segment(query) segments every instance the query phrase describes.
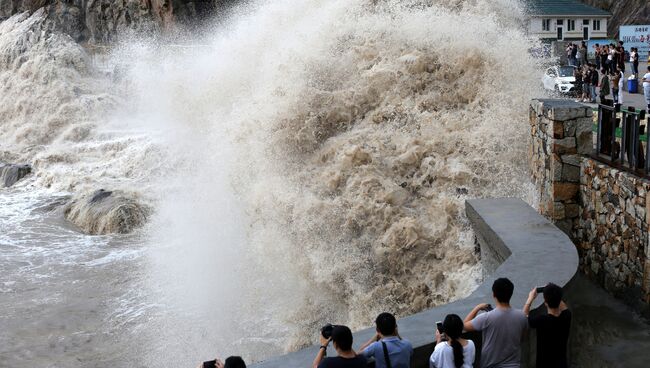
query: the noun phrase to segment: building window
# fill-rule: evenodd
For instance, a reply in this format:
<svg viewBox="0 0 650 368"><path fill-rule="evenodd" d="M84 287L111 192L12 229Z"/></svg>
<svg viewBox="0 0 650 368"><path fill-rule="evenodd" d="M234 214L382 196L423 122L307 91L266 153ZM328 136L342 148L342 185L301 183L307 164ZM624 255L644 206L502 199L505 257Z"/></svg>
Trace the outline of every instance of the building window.
<svg viewBox="0 0 650 368"><path fill-rule="evenodd" d="M562 19L558 19L557 21L557 25L560 26L564 25L563 24L563 20Z"/></svg>
<svg viewBox="0 0 650 368"><path fill-rule="evenodd" d="M583 23L584 26L588 26L590 23L591 22L587 19L585 19L584 18Z"/></svg>
<svg viewBox="0 0 650 368"><path fill-rule="evenodd" d="M575 29L575 20L569 19L567 21L567 30L570 31L574 31Z"/></svg>
<svg viewBox="0 0 650 368"><path fill-rule="evenodd" d="M594 20L593 23L593 30L596 31L600 31L601 27L601 25L600 20Z"/></svg>
<svg viewBox="0 0 650 368"><path fill-rule="evenodd" d="M551 21L550 19L542 19L542 30L545 31L550 31L550 27Z"/></svg>

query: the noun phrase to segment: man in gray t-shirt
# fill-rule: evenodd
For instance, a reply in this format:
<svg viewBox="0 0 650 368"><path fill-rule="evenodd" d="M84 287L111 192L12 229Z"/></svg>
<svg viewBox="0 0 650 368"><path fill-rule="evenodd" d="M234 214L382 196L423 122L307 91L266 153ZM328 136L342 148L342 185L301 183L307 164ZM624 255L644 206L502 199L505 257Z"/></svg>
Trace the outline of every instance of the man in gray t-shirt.
<svg viewBox="0 0 650 368"><path fill-rule="evenodd" d="M511 308L509 303L514 290L514 286L511 281L505 278L495 280L492 289L496 303L496 309L477 315L479 311L488 309L489 304L479 304L466 316L464 326L466 331L482 331L481 368L519 368L521 360L520 346L523 335L527 328L527 319L522 311Z"/></svg>

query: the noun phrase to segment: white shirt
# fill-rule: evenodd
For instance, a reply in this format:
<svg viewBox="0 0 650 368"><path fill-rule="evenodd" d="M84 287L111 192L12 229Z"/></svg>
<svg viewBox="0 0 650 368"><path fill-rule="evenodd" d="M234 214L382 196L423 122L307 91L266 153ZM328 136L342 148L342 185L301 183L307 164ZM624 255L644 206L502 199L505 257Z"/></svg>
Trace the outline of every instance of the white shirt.
<svg viewBox="0 0 650 368"><path fill-rule="evenodd" d="M436 345L434 351L430 357L430 368L455 368L453 349L448 343L444 341ZM467 340L467 345L463 347L463 352L464 362L461 368L472 368L475 358L475 346L472 340Z"/></svg>
<svg viewBox="0 0 650 368"><path fill-rule="evenodd" d="M650 87L650 72L649 72L645 74L643 78L645 79L645 82L643 82L643 87Z"/></svg>

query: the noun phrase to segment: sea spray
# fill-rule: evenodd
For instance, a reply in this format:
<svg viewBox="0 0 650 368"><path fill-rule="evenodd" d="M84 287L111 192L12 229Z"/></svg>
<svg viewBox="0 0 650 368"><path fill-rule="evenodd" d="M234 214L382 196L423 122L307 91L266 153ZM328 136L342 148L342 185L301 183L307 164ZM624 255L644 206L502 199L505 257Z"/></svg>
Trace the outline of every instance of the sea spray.
<svg viewBox="0 0 650 368"><path fill-rule="evenodd" d="M140 41L118 45L109 63L119 67L110 79L91 71L60 64L48 59L39 59L53 70L52 81L68 85L62 97L79 85L88 108L73 107L60 124L36 125L42 142L35 146L16 132L46 116L0 107L0 115L14 127L2 137L11 137L10 153L35 162L37 184L89 193L108 184L141 193L140 199L155 210L147 229L146 301L157 307L142 319L135 335L134 361L179 366L218 354L241 354L253 360L314 343L319 326L325 322L346 323L356 329L370 326L375 315L383 310L405 315L469 294L480 274L472 235L462 211L465 197L527 196L525 153L527 100L540 93L537 66L527 51L534 45L520 26L521 6L517 1L282 1L246 5L199 47L173 47ZM72 42L61 40L72 55L80 52Z"/></svg>

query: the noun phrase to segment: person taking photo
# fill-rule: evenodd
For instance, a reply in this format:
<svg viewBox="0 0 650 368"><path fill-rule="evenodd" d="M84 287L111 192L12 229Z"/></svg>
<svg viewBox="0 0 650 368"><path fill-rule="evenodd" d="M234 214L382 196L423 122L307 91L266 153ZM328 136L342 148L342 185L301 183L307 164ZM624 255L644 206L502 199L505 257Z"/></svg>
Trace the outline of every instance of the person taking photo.
<svg viewBox="0 0 650 368"><path fill-rule="evenodd" d="M312 366L314 368L367 368L367 359L362 355L357 355L352 348L353 338L351 330L346 326L338 325L333 327L331 337L327 338L320 334L320 342L321 346ZM331 341L338 355L335 357L325 357L327 348Z"/></svg>
<svg viewBox="0 0 650 368"><path fill-rule="evenodd" d="M448 341L444 341L441 333L436 327L436 345L434 351L430 357L430 368L472 368L475 358L475 346L473 341L461 338L464 325L463 321L457 314L451 314L446 316L441 326Z"/></svg>
<svg viewBox="0 0 650 368"><path fill-rule="evenodd" d="M360 354L362 354L367 358L375 358L375 368L409 368L413 350L412 344L407 340L400 337L398 331L396 319L391 313L380 313L376 319L376 335L363 345L360 349Z"/></svg>
<svg viewBox="0 0 650 368"><path fill-rule="evenodd" d="M527 302L524 306L524 313L528 319L529 328L536 330L537 336L537 343L536 366L547 368L568 368L567 349L572 316L570 311L562 299L562 289L557 285L550 283L543 288L544 305L546 310L540 313L530 313L531 306L538 294L536 288L530 291Z"/></svg>
<svg viewBox="0 0 650 368"><path fill-rule="evenodd" d="M464 327L466 331L481 331L483 344L481 352L480 368L519 368L521 363L521 342L528 325L526 317L522 311L510 307L510 300L514 291L514 284L508 278L500 278L494 281L492 288L493 296L496 302L496 308L481 314L478 313L489 309L489 304L479 304L468 314L464 321Z"/></svg>

